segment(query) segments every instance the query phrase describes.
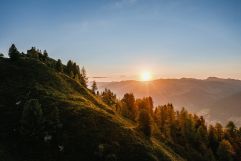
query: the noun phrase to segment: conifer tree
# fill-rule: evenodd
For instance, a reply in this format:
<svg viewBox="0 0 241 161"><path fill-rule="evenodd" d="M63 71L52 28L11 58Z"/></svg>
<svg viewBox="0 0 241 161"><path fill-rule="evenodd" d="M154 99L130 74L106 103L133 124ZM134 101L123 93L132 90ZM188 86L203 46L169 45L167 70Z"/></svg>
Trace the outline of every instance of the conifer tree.
<svg viewBox="0 0 241 161"><path fill-rule="evenodd" d="M48 54L46 50L44 50L43 54L46 59L48 56Z"/></svg>
<svg viewBox="0 0 241 161"><path fill-rule="evenodd" d="M63 67L62 63L60 59L58 59L56 63L56 70L59 72L63 72Z"/></svg>
<svg viewBox="0 0 241 161"><path fill-rule="evenodd" d="M219 142L223 139L224 135L223 128L221 124L220 123L216 123L215 128L215 129L217 133L217 137Z"/></svg>
<svg viewBox="0 0 241 161"><path fill-rule="evenodd" d="M75 75L74 74L72 69L73 67L73 63L70 59L67 63L67 67L66 71L67 69L67 73L71 78L71 75ZM72 71L72 74L71 73Z"/></svg>
<svg viewBox="0 0 241 161"><path fill-rule="evenodd" d="M42 54L41 53L39 49L36 49L36 47L33 47L29 50L27 50L27 56L28 56L32 58L39 59Z"/></svg>
<svg viewBox="0 0 241 161"><path fill-rule="evenodd" d="M122 107L123 109L123 113L124 111L123 115L128 118L134 121L136 117L136 109L135 98L133 94L131 93L127 93L125 94L124 95L124 96L121 101L123 105Z"/></svg>
<svg viewBox="0 0 241 161"><path fill-rule="evenodd" d="M228 140L222 140L219 145L217 152L217 153L219 160L220 161L233 161L232 154L233 156L234 150L233 152L233 148L232 146Z"/></svg>
<svg viewBox="0 0 241 161"><path fill-rule="evenodd" d="M91 88L92 92L95 94L98 88L97 89L97 85L95 81L93 81Z"/></svg>
<svg viewBox="0 0 241 161"><path fill-rule="evenodd" d="M227 125L226 126L227 131L229 135L234 135L234 134L236 131L236 127L233 121L229 121Z"/></svg>
<svg viewBox="0 0 241 161"><path fill-rule="evenodd" d="M44 50L43 53L43 60L46 61L48 57L48 54L46 50Z"/></svg>
<svg viewBox="0 0 241 161"><path fill-rule="evenodd" d="M107 89L106 89L101 93L101 97L103 101L104 102L108 105L112 107L116 105L117 100L116 96L111 90Z"/></svg>
<svg viewBox="0 0 241 161"><path fill-rule="evenodd" d="M15 60L19 59L20 55L20 52L19 52L14 44L12 44L10 48L9 47L9 51L8 54L11 60Z"/></svg>
<svg viewBox="0 0 241 161"><path fill-rule="evenodd" d="M85 87L87 87L88 80L85 68L83 66L80 72L80 83Z"/></svg>
<svg viewBox="0 0 241 161"><path fill-rule="evenodd" d="M216 151L218 147L219 141L218 143L218 138L216 129L211 125L209 127L208 133L209 147L211 147L212 151L215 152L216 152Z"/></svg>
<svg viewBox="0 0 241 161"><path fill-rule="evenodd" d="M152 133L151 117L147 110L143 109L142 109L139 114L138 121L138 127L143 133L144 134L149 138L151 137Z"/></svg>

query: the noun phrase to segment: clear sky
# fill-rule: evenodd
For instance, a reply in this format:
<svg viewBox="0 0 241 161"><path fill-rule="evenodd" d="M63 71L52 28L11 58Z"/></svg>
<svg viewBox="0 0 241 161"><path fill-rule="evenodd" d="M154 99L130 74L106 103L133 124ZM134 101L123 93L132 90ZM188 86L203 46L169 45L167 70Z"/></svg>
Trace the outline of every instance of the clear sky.
<svg viewBox="0 0 241 161"><path fill-rule="evenodd" d="M241 0L0 0L0 51L6 55L9 47L11 43L15 43L18 49L25 52L33 45L40 49L46 49L51 57L56 58L60 58L65 64L68 59L74 60L81 66L85 66L90 77L109 77L97 80L114 80L137 79L140 72L147 70L151 72L155 78L176 78L187 77L204 78L212 76L241 79Z"/></svg>

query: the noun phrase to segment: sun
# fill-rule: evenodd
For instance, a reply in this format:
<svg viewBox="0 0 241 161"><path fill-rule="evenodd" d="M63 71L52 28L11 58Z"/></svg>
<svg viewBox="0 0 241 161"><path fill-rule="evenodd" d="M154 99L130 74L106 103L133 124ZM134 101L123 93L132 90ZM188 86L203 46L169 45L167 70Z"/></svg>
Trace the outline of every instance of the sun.
<svg viewBox="0 0 241 161"><path fill-rule="evenodd" d="M144 72L142 72L140 76L142 82L143 81L150 81L152 78L152 76L150 72L146 71Z"/></svg>

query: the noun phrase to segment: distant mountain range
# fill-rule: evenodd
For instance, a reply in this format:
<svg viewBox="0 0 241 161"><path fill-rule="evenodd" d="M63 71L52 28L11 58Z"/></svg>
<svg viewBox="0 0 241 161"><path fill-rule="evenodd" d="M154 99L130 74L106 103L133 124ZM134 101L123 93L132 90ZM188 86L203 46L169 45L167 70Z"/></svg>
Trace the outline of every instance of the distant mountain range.
<svg viewBox="0 0 241 161"><path fill-rule="evenodd" d="M129 92L133 93L138 98L146 96L150 96L153 98L155 105L161 105L171 103L178 109L184 107L190 111L202 115L204 115L207 120L212 121L218 121L225 124L228 120L232 120L238 124L236 125L241 125L241 80L227 79L223 79L214 77L210 77L204 80L188 78L174 79L160 79L147 82L136 81L132 80L128 81L112 82L98 82L98 86L99 90L103 90L105 88L111 89L121 99L125 93Z"/></svg>

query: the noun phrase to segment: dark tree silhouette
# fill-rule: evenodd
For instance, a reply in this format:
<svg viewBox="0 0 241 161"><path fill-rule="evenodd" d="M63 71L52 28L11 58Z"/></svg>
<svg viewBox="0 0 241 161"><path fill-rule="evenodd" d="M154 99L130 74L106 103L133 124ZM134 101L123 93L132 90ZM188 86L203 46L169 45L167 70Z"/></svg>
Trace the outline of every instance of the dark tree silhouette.
<svg viewBox="0 0 241 161"><path fill-rule="evenodd" d="M116 105L117 100L116 96L111 90L107 89L106 89L101 93L101 97L103 101L104 102L108 105L112 107Z"/></svg>
<svg viewBox="0 0 241 161"><path fill-rule="evenodd" d="M226 126L227 131L229 135L234 135L234 134L236 131L237 130L235 125L233 121L229 121L227 125Z"/></svg>
<svg viewBox="0 0 241 161"><path fill-rule="evenodd" d="M133 94L131 93L128 93L124 94L124 96L121 101L123 105L122 110L122 112L123 116L124 116L134 121L136 117L137 110L135 102L135 98Z"/></svg>
<svg viewBox="0 0 241 161"><path fill-rule="evenodd" d="M92 92L95 94L98 88L97 87L96 81L93 81L91 88Z"/></svg>
<svg viewBox="0 0 241 161"><path fill-rule="evenodd" d="M143 109L142 109L139 114L138 123L138 127L140 130L141 131L149 138L151 137L152 131L151 119L150 115L147 110Z"/></svg>
<svg viewBox="0 0 241 161"><path fill-rule="evenodd" d="M20 52L19 52L14 44L12 44L10 48L9 47L9 51L8 54L11 60L15 60L19 59L20 55Z"/></svg>
<svg viewBox="0 0 241 161"><path fill-rule="evenodd" d="M217 152L217 153L219 160L220 161L233 161L232 156L233 152L233 148L229 141L227 140L222 140L219 145Z"/></svg>
<svg viewBox="0 0 241 161"><path fill-rule="evenodd" d="M44 50L43 54L46 59L48 56L48 54L46 50Z"/></svg>
<svg viewBox="0 0 241 161"><path fill-rule="evenodd" d="M56 70L59 72L63 72L63 67L62 63L60 59L58 59L56 63Z"/></svg>
<svg viewBox="0 0 241 161"><path fill-rule="evenodd" d="M4 54L2 53L0 53L0 58L3 58L4 56Z"/></svg>
<svg viewBox="0 0 241 161"><path fill-rule="evenodd" d="M88 80L85 68L83 66L80 72L80 83L85 87L87 87Z"/></svg>

